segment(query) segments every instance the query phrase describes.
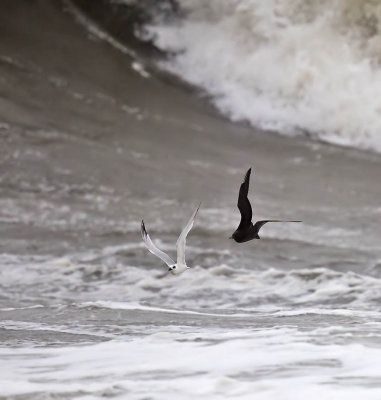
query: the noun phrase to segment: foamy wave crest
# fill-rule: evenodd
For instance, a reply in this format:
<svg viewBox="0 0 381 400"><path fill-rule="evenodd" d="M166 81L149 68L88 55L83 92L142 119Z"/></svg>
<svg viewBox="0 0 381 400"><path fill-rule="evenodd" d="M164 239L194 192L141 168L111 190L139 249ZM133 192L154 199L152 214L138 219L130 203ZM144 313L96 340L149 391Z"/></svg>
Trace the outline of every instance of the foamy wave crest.
<svg viewBox="0 0 381 400"><path fill-rule="evenodd" d="M266 129L275 129L288 134L307 133L313 137L333 143L381 151L381 65L381 4L375 0L285 0L281 2L276 0L179 0L179 5L185 11L182 20L169 24L157 23L147 28L157 46L175 55L164 65L168 69L211 93L218 108L233 120L244 120Z"/></svg>

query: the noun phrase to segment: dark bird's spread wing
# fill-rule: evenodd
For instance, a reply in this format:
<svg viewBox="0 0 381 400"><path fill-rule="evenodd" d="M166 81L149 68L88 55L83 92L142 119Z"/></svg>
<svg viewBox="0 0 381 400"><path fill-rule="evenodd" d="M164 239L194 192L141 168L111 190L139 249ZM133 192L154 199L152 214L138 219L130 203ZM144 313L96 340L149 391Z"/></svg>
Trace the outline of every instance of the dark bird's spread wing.
<svg viewBox="0 0 381 400"><path fill-rule="evenodd" d="M256 222L253 227L256 232L258 233L262 226L269 222L303 222L299 220L265 220L261 220Z"/></svg>
<svg viewBox="0 0 381 400"><path fill-rule="evenodd" d="M237 205L239 210L241 214L241 220L238 229L242 229L247 227L250 225L252 218L252 210L251 205L248 199L249 181L250 181L251 167L246 173L244 180L240 187L238 201Z"/></svg>

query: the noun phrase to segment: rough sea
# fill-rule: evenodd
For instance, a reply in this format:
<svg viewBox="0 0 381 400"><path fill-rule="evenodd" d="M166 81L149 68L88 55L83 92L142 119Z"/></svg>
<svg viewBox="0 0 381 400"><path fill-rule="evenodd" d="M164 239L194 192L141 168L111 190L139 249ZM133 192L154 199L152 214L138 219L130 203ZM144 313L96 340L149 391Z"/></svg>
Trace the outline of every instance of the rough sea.
<svg viewBox="0 0 381 400"><path fill-rule="evenodd" d="M129 400L247 399L252 400L381 400L381 166L380 145L381 75L379 61L381 8L377 1L226 1L119 1L1 0L0 11L0 400L124 399ZM253 167L249 194L255 219L302 219L302 224L266 224L261 231L262 240L240 244L228 239L238 224L237 194L247 168ZM176 241L181 229L199 202L203 203L187 242L187 264L192 268L178 276L169 275L163 263L147 251L139 233L142 217L154 242L174 258Z"/></svg>

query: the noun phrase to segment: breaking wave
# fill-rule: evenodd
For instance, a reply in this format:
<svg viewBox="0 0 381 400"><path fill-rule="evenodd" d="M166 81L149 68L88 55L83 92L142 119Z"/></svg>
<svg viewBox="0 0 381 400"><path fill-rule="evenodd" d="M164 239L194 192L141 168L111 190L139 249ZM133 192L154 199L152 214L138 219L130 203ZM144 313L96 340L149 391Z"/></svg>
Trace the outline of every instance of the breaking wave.
<svg viewBox="0 0 381 400"><path fill-rule="evenodd" d="M302 134L333 143L381 152L381 65L381 4L375 0L308 0L263 1L259 0L179 0L180 17L171 22L161 19L148 26L146 34L161 49L172 55L169 60L162 63L164 67L188 81L205 89L211 94L213 101L220 111L235 121L248 121L253 125L291 135Z"/></svg>

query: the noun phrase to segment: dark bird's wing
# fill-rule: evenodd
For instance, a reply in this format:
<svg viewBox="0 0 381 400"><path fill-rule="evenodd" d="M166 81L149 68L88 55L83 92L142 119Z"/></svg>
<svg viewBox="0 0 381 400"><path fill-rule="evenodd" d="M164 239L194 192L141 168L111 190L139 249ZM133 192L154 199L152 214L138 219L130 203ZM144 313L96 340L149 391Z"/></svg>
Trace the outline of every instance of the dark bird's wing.
<svg viewBox="0 0 381 400"><path fill-rule="evenodd" d="M249 181L250 181L251 167L246 173L244 180L240 187L238 201L237 205L239 210L241 214L241 220L238 229L242 229L247 227L250 225L252 218L252 210L251 205L248 199Z"/></svg>
<svg viewBox="0 0 381 400"><path fill-rule="evenodd" d="M258 233L262 226L269 222L303 222L299 220L261 220L256 222L253 227L254 231L256 231L256 233Z"/></svg>
<svg viewBox="0 0 381 400"><path fill-rule="evenodd" d="M155 246L150 237L146 231L145 226L143 221L142 219L141 226L141 230L142 238L148 250L153 254L162 260L169 266L171 266L175 264L175 263L167 254L162 251L156 246Z"/></svg>

